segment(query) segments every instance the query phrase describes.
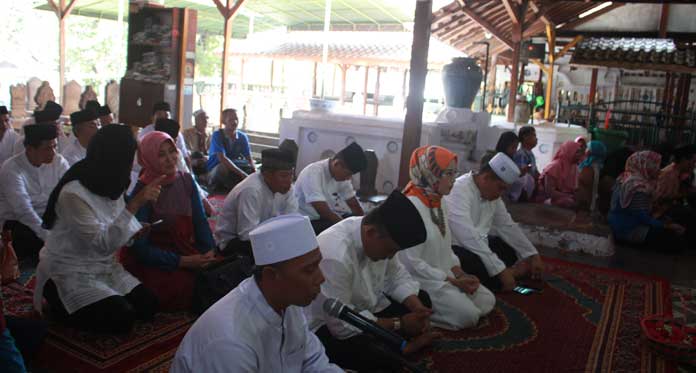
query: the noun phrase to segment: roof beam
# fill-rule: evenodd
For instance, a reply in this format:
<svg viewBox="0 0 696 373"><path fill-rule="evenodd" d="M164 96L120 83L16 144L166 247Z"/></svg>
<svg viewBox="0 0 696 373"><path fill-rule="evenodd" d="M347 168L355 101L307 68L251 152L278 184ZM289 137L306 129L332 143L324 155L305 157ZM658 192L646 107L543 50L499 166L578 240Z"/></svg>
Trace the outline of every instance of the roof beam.
<svg viewBox="0 0 696 373"><path fill-rule="evenodd" d="M576 27L607 13L624 5L624 3L615 3L594 13L583 18L574 17L576 18L574 20L570 20L563 25L560 29L571 29Z"/></svg>
<svg viewBox="0 0 696 373"><path fill-rule="evenodd" d="M463 12L487 31L492 34L495 38L499 40L509 48L512 48L513 44L512 41L503 35L501 31L494 26L465 4L464 0L456 0L459 2L461 11Z"/></svg>
<svg viewBox="0 0 696 373"><path fill-rule="evenodd" d="M501 0L506 11L512 23L516 24L520 24L524 21L518 18L517 9L517 5L510 4L512 0Z"/></svg>
<svg viewBox="0 0 696 373"><path fill-rule="evenodd" d="M525 30L529 26L536 22L540 20L547 25L554 24L552 20L545 15L555 6L548 4L539 6L535 2L531 1L528 6L533 10L534 15L529 21L525 23Z"/></svg>

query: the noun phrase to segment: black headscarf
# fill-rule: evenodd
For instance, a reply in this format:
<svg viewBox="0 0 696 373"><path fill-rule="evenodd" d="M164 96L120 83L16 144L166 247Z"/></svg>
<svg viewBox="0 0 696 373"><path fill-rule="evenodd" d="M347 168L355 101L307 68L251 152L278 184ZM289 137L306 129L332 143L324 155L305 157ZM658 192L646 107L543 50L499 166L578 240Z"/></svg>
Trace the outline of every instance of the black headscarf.
<svg viewBox="0 0 696 373"><path fill-rule="evenodd" d="M63 176L51 193L46 210L43 216L43 225L44 229L50 229L54 226L56 218L55 206L63 186L72 181L77 180L87 189L95 194L115 200L123 196L130 183L130 174L137 147L137 143L129 126L110 124L99 129L90 142L84 159L74 164Z"/></svg>
<svg viewBox="0 0 696 373"><path fill-rule="evenodd" d="M508 131L502 133L499 138L498 142L496 146L496 153L501 152L509 156L512 156L507 153L507 149L510 145L519 140L518 136L512 131Z"/></svg>

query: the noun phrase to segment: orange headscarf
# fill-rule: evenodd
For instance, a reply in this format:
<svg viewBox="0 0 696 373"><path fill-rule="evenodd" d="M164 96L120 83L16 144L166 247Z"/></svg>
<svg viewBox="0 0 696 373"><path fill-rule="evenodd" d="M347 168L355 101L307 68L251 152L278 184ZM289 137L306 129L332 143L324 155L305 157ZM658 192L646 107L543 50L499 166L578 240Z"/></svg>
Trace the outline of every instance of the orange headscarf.
<svg viewBox="0 0 696 373"><path fill-rule="evenodd" d="M449 169L454 160L453 168L456 170L457 166L457 155L449 150L445 148L437 146L423 146L415 150L412 154L409 166L410 181L404 190L404 194L408 196L417 196L428 208L440 208L442 196L437 192L439 184L443 176L445 171Z"/></svg>

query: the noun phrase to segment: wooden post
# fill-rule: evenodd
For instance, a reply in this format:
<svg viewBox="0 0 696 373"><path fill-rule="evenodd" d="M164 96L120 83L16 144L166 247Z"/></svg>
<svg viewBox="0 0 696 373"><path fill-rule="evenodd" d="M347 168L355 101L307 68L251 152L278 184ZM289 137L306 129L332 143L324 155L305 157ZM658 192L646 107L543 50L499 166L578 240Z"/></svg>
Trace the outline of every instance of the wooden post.
<svg viewBox="0 0 696 373"><path fill-rule="evenodd" d="M663 3L662 6L661 13L661 17L659 25L659 37L662 38L666 38L667 34L667 29L669 17L670 5L669 3Z"/></svg>
<svg viewBox="0 0 696 373"><path fill-rule="evenodd" d="M363 87L363 115L366 115L367 105L368 85L369 70L369 66L365 66L364 84Z"/></svg>
<svg viewBox="0 0 696 373"><path fill-rule="evenodd" d="M691 83L691 78L692 80L691 74L687 73L688 74L684 74L684 86L681 97L681 103L680 112L681 114L686 116L689 100L690 91ZM682 123L684 123L683 120Z"/></svg>
<svg viewBox="0 0 696 373"><path fill-rule="evenodd" d="M59 87L58 87L61 105L65 105L64 89L65 81L65 66L66 42L65 38L66 28L66 19L72 10L77 0L72 0L66 5L66 0L59 0L59 4L57 5L54 0L48 0L48 3L58 18L59 24Z"/></svg>
<svg viewBox="0 0 696 373"><path fill-rule="evenodd" d="M240 63L240 71L239 88L239 92L241 93L243 89L244 81L245 63L246 59L245 58L241 58Z"/></svg>
<svg viewBox="0 0 696 373"><path fill-rule="evenodd" d="M66 58L65 54L66 50L66 44L65 29L66 17L60 14L59 19L59 85L58 89L60 96L60 103L65 106L65 70ZM64 10L65 4L65 0L60 0L60 8Z"/></svg>
<svg viewBox="0 0 696 373"><path fill-rule="evenodd" d="M405 105L407 98L408 89L409 75L409 71L407 67L403 72L402 91L402 96L403 104ZM405 107L400 108L403 110Z"/></svg>
<svg viewBox="0 0 696 373"><path fill-rule="evenodd" d="M274 86L273 80L274 82L274 60L271 60L270 73L270 87L272 91Z"/></svg>
<svg viewBox="0 0 696 373"><path fill-rule="evenodd" d="M492 107L495 101L496 79L497 66L498 54L493 55L493 56L490 68L489 79L487 99L486 108L482 109L486 111L486 109L489 105Z"/></svg>
<svg viewBox="0 0 696 373"><path fill-rule="evenodd" d="M230 42L232 31L232 21L245 0L236 0L233 5L232 0L226 0L226 5L222 5L221 0L213 0L220 13L224 19L223 44L222 64L221 81L221 88L220 109L221 113L226 107L227 90L229 69L228 62L230 51Z"/></svg>
<svg viewBox="0 0 696 373"><path fill-rule="evenodd" d="M399 171L399 187L403 188L409 180L409 162L412 152L420 145L422 126L422 120L425 83L427 73L428 53L432 19L432 0L418 0L416 5L413 35L413 42L411 51L409 92L403 132L400 166Z"/></svg>
<svg viewBox="0 0 696 373"><path fill-rule="evenodd" d="M375 89L373 103L374 103L373 108L373 112L374 116L378 116L379 110L379 101L380 87L381 67L377 66L377 73L375 85Z"/></svg>
<svg viewBox="0 0 696 373"><path fill-rule="evenodd" d="M665 86L663 92L662 99L663 107L667 108L667 105L669 97L669 91L671 83L671 79L672 75L671 73L667 72L665 76Z"/></svg>
<svg viewBox="0 0 696 373"><path fill-rule="evenodd" d="M554 66L556 58L555 51L556 41L555 28L550 24L546 24L547 40L549 48L549 68L547 74L547 80L545 96L544 117L547 120L551 120L550 115L552 95L553 95Z"/></svg>
<svg viewBox="0 0 696 373"><path fill-rule="evenodd" d="M341 70L341 90L340 103L342 106L345 102L346 88L346 84L347 70L348 70L350 66L346 64L341 64L339 66Z"/></svg>
<svg viewBox="0 0 696 373"><path fill-rule="evenodd" d="M593 68L592 71L590 87L588 98L588 105L594 105L597 88L597 84L598 70L597 68Z"/></svg>
<svg viewBox="0 0 696 373"><path fill-rule="evenodd" d="M317 96L317 77L318 63L316 62L314 62L313 71L312 90L312 96L315 97Z"/></svg>
<svg viewBox="0 0 696 373"><path fill-rule="evenodd" d="M513 41L512 57L511 76L509 90L508 106L507 117L507 122L514 122L514 114L516 103L516 99L518 87L519 64L520 58L520 41L516 40L518 41ZM513 35L515 34L515 30L520 28L517 26L513 25Z"/></svg>

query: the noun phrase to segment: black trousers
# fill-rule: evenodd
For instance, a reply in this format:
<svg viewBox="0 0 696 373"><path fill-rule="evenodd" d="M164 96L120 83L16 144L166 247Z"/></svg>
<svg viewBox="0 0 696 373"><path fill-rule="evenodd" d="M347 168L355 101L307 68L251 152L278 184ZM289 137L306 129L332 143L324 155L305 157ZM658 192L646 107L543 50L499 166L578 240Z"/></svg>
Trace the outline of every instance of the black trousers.
<svg viewBox="0 0 696 373"><path fill-rule="evenodd" d="M469 274L474 275L479 278L481 284L493 291L501 291L503 286L498 276L490 276L483 262L479 256L473 252L463 247L453 246L452 248L454 252L458 257L460 261L460 265L463 271ZM494 253L505 263L506 267L512 267L518 260L517 255L514 249L499 237L489 236L488 240L489 246Z"/></svg>
<svg viewBox="0 0 696 373"><path fill-rule="evenodd" d="M252 247L250 241L244 241L238 238L234 238L228 242L226 246L221 250L221 254L226 257L240 257L242 256L250 258L253 263L253 254Z"/></svg>
<svg viewBox="0 0 696 373"><path fill-rule="evenodd" d="M387 356L383 349L387 348L397 353L391 346L384 346L381 342L364 333L342 340L333 337L325 324L315 332L317 336L324 346L329 360L344 369L356 370L360 372L385 371L400 371L403 366L400 362ZM391 303L389 307L374 315L379 318L391 318L400 317L411 312L406 306L390 299ZM426 307L431 308L432 304L430 297L427 292L421 290L418 294L420 300Z"/></svg>
<svg viewBox="0 0 696 373"><path fill-rule="evenodd" d="M6 221L4 225L4 230L10 230L12 237L12 244L19 259L20 258L24 258L33 257L38 258L38 253L44 245L44 241L38 237L32 229L25 225L17 221Z"/></svg>
<svg viewBox="0 0 696 373"><path fill-rule="evenodd" d="M684 241L692 248L696 243L696 209L690 204L688 205L680 205L674 206L667 211L666 216L673 221L683 226L686 230L685 234L681 238L675 241Z"/></svg>
<svg viewBox="0 0 696 373"><path fill-rule="evenodd" d="M28 319L11 316L5 316L7 327L15 340L16 345L23 357L26 364L30 363L33 359L34 356L38 351L47 333L48 327L48 323L43 320Z"/></svg>
<svg viewBox="0 0 696 373"><path fill-rule="evenodd" d="M310 221L316 235L318 235L336 223L334 223L328 220L319 218L321 219L314 220Z"/></svg>
<svg viewBox="0 0 696 373"><path fill-rule="evenodd" d="M141 284L137 286L129 293L124 296L111 296L81 308L72 314L68 313L59 297L55 283L49 279L44 288L44 296L50 307L51 313L57 320L75 328L97 333L118 334L130 332L136 320L152 321L158 307L157 299L153 293Z"/></svg>

